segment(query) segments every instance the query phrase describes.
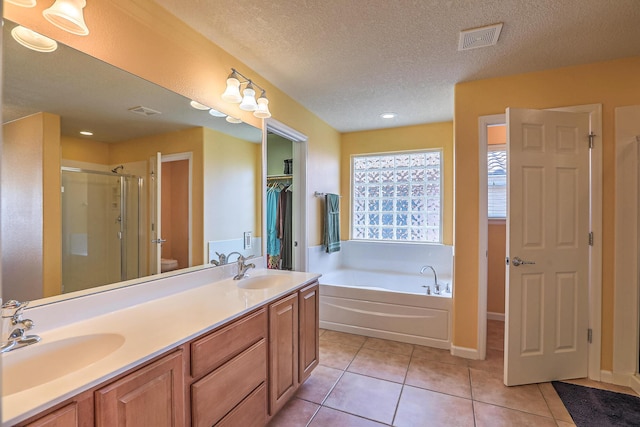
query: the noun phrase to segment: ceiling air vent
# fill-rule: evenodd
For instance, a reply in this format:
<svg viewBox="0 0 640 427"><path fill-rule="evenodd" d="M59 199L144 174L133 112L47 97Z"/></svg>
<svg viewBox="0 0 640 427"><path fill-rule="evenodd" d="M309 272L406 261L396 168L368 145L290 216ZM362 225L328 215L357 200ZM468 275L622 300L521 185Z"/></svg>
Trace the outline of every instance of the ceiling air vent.
<svg viewBox="0 0 640 427"><path fill-rule="evenodd" d="M136 106L138 107L133 107L128 109L128 111L145 116L150 116L162 114L160 112L147 107L141 106Z"/></svg>
<svg viewBox="0 0 640 427"><path fill-rule="evenodd" d="M500 23L496 24L479 28L464 30L460 32L458 51L468 50L495 45L497 42L504 24Z"/></svg>

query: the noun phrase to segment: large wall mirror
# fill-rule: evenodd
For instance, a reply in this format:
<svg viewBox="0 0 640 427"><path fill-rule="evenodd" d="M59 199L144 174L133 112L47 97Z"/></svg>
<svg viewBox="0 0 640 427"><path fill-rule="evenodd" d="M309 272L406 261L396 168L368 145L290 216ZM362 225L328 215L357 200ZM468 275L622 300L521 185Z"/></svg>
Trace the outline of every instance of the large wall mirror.
<svg viewBox="0 0 640 427"><path fill-rule="evenodd" d="M61 44L56 51L48 53L35 52L20 45L10 36L15 24L5 20L3 31L3 146L2 169L2 278L4 299L32 300L48 296L98 290L101 286L115 283L132 284L154 275L220 261L216 253L239 252L246 256L261 255L262 131L245 123L229 123L226 119L192 107L188 99Z"/></svg>

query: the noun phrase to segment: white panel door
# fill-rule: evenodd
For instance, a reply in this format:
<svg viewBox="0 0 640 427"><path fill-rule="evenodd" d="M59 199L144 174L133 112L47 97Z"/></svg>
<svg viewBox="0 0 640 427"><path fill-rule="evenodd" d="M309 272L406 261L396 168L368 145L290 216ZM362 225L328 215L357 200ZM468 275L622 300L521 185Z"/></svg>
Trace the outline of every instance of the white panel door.
<svg viewBox="0 0 640 427"><path fill-rule="evenodd" d="M588 240L589 230L589 151L588 144L589 114L517 109L507 110L508 140L508 197L505 350L504 381L507 386L562 379L586 377L588 373L588 324L589 256Z"/></svg>
<svg viewBox="0 0 640 427"><path fill-rule="evenodd" d="M151 196L151 212L150 216L151 220L150 260L150 274L156 274L161 273L161 245L165 240L162 239L161 212L162 166L162 156L160 152L150 159L150 164L151 184L150 188Z"/></svg>

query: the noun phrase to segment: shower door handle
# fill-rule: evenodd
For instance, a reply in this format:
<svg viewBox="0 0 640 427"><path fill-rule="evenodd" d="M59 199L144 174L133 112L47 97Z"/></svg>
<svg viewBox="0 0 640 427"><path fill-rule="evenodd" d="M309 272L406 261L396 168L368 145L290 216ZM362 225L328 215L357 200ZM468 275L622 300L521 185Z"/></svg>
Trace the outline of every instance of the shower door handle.
<svg viewBox="0 0 640 427"><path fill-rule="evenodd" d="M166 242L166 239L158 238L160 239L154 239L153 238L152 243L156 243L161 244Z"/></svg>

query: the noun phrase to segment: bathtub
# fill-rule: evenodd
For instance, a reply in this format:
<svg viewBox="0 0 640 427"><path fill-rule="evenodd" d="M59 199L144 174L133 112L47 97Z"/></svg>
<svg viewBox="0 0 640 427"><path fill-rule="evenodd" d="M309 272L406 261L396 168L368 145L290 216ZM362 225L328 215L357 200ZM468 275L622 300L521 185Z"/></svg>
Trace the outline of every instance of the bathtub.
<svg viewBox="0 0 640 427"><path fill-rule="evenodd" d="M433 277L411 274L343 268L324 273L320 278L320 324L321 328L422 345L439 348L449 349L451 341L451 293L433 294ZM439 282L443 284L441 291L445 289L444 283L452 283L446 278L439 278ZM427 295L425 285L431 285L432 295Z"/></svg>

